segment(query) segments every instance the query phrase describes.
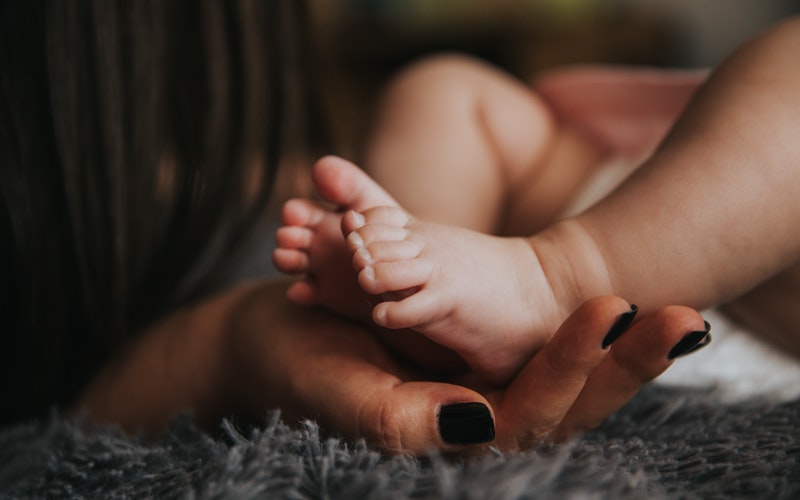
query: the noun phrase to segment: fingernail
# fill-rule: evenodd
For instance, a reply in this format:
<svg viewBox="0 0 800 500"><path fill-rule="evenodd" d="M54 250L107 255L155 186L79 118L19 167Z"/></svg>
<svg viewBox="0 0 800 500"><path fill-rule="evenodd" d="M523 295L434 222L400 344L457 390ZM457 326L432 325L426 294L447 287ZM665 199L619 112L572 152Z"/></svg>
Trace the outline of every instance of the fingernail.
<svg viewBox="0 0 800 500"><path fill-rule="evenodd" d="M620 315L614 324L604 338L602 342L602 348L605 349L615 341L629 328L638 312L638 307L634 304L632 304L630 310Z"/></svg>
<svg viewBox="0 0 800 500"><path fill-rule="evenodd" d="M440 408L438 419L439 432L443 441L450 444L475 444L489 442L495 438L495 428L491 413L486 405L476 402L467 402L444 405Z"/></svg>
<svg viewBox="0 0 800 500"><path fill-rule="evenodd" d="M694 352L704 347L710 343L712 339L710 332L711 325L706 321L704 322L705 328L703 331L693 331L684 336L670 351L667 357L671 360Z"/></svg>

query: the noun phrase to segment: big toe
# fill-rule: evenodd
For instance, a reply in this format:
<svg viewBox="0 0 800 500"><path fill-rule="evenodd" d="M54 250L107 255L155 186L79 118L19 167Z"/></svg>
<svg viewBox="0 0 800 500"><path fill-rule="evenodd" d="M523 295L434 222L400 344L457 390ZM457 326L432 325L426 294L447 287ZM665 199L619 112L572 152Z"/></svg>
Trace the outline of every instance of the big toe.
<svg viewBox="0 0 800 500"><path fill-rule="evenodd" d="M346 209L361 211L377 206L398 206L397 202L378 184L361 169L352 163L336 156L327 156L317 161L312 172L312 178L319 193L327 200Z"/></svg>

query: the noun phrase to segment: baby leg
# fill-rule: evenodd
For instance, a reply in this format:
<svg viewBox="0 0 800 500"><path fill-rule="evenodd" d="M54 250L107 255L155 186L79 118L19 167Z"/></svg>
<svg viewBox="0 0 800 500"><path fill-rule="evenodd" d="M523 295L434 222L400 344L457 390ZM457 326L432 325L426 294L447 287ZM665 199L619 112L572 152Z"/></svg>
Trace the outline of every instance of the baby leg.
<svg viewBox="0 0 800 500"><path fill-rule="evenodd" d="M573 198L597 172L597 168L613 157L625 160L624 176L655 148L708 73L704 71L661 71L616 67L576 67L550 71L529 85L477 60L449 55L430 58L408 68L390 85L380 108L366 152L365 169L415 215L423 219L456 225L492 234L531 235L561 216Z"/></svg>
<svg viewBox="0 0 800 500"><path fill-rule="evenodd" d="M800 201L795 188L800 182L800 144L796 139L800 131L797 111L800 107L800 67L795 62L800 43L800 17L779 24L744 45L714 72L695 96L653 156L619 188L599 204L573 219L554 225L534 238L558 240L554 232L569 228L586 233L591 252L585 252L572 245L561 245L567 256L592 255L601 260L604 266L584 265L586 269L605 269L613 288L607 292L633 300L646 312L667 303L680 303L700 309L731 300L797 262L800 251L800 232L796 229L800 215Z"/></svg>
<svg viewBox="0 0 800 500"><path fill-rule="evenodd" d="M526 217L528 225L541 227L551 220L573 189L586 176L586 170L604 153L575 133L564 129L555 120L547 104L528 86L497 69L473 59L456 56L437 56L412 66L400 75L387 90L368 144L364 165L366 170L413 214L421 219L460 226L491 234L506 233L507 208L522 191L535 190L534 201ZM558 168L550 168L556 144L562 153Z"/></svg>

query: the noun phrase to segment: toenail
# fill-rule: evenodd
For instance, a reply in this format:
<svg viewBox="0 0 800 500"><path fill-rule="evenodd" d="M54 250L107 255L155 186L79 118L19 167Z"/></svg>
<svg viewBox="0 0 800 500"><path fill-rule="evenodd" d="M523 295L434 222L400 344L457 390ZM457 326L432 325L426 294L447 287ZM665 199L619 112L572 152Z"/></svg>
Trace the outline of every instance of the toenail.
<svg viewBox="0 0 800 500"><path fill-rule="evenodd" d="M362 261L365 264L370 263L372 259L371 254L366 248L362 247L356 251L356 253Z"/></svg>
<svg viewBox="0 0 800 500"><path fill-rule="evenodd" d="M385 326L386 322L386 313L385 308L381 307L375 307L373 310L373 321L378 325Z"/></svg>
<svg viewBox="0 0 800 500"><path fill-rule="evenodd" d="M351 210L352 218L353 223L355 224L357 228L363 227L366 223L364 215L358 212L354 211Z"/></svg>
<svg viewBox="0 0 800 500"><path fill-rule="evenodd" d="M347 240L349 241L352 246L359 249L364 247L364 242L360 235L354 231L347 236Z"/></svg>
<svg viewBox="0 0 800 500"><path fill-rule="evenodd" d="M375 274L373 269L371 266L367 266L362 271L367 279L370 280L374 280L375 278Z"/></svg>

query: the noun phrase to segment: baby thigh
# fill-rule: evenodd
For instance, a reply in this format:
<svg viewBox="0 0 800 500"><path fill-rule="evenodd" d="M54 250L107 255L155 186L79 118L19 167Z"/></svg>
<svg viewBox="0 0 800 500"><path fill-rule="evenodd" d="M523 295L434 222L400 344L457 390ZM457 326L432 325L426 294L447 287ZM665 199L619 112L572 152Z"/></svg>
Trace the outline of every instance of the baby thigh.
<svg viewBox="0 0 800 500"><path fill-rule="evenodd" d="M556 123L547 106L530 88L497 68L468 57L452 55L442 55L426 59L401 72L388 87L379 109L373 132L367 143L365 164L370 174L409 210L419 217L490 233L500 232L507 224L508 206L515 205L514 198L519 196L521 183L536 182L557 137ZM555 211L548 198L544 197L530 210Z"/></svg>

